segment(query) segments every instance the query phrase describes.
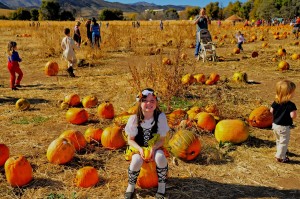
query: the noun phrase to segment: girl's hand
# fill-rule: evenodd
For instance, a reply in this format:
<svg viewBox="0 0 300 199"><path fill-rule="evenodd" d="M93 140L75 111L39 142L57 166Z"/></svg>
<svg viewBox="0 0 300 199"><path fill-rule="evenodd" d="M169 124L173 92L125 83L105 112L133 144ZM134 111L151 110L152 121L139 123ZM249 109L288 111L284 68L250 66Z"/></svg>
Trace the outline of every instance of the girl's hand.
<svg viewBox="0 0 300 199"><path fill-rule="evenodd" d="M140 156L141 154L142 159L144 159L144 153L143 148L140 147L139 150Z"/></svg>

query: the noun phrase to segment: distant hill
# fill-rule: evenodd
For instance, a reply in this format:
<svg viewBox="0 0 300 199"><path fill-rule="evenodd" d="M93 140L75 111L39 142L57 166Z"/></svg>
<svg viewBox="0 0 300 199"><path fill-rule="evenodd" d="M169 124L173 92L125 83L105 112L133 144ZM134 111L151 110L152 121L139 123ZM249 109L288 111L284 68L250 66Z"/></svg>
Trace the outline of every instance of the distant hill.
<svg viewBox="0 0 300 199"><path fill-rule="evenodd" d="M140 2L132 4L125 4L114 2L109 2L102 0L59 0L62 9L71 11L76 10L77 15L85 17L95 16L98 15L99 11L105 8L114 9L120 9L124 12L136 12L140 13L147 9L166 9L173 8L177 10L183 10L186 8L183 6L169 5L159 6L161 5L152 4L144 2ZM39 8L41 4L41 0L0 0L0 4L1 3L11 8L16 9L21 7L26 8Z"/></svg>
<svg viewBox="0 0 300 199"><path fill-rule="evenodd" d="M3 9L11 9L9 7L2 3L1 2L0 0L0 8Z"/></svg>

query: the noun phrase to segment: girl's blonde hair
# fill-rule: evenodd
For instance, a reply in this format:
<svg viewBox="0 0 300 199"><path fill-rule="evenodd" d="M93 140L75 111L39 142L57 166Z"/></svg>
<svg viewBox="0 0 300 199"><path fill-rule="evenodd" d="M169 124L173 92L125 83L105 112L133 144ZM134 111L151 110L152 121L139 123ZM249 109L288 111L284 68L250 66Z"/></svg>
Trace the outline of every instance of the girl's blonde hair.
<svg viewBox="0 0 300 199"><path fill-rule="evenodd" d="M280 104L288 102L291 98L293 92L295 91L296 87L295 83L292 82L288 80L283 80L276 83L276 94L275 101Z"/></svg>
<svg viewBox="0 0 300 199"><path fill-rule="evenodd" d="M14 49L17 45L18 44L14 41L10 41L8 44L7 51L8 55L11 56L13 51L14 51Z"/></svg>

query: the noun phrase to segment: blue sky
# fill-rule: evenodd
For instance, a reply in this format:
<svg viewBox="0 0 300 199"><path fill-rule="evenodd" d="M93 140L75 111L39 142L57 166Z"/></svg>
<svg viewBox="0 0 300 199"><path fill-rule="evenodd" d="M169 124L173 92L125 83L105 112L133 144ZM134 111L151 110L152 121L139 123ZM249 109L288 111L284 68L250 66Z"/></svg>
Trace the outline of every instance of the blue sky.
<svg viewBox="0 0 300 199"><path fill-rule="evenodd" d="M128 4L130 3L143 2L153 3L159 5L184 5L197 6L201 7L205 6L211 2L210 0L106 0L104 1L114 2L118 2ZM219 2L219 5L225 7L227 6L230 1L233 2L237 1L235 0L223 0L221 1L211 1L214 2ZM240 2L246 2L246 0L240 0Z"/></svg>

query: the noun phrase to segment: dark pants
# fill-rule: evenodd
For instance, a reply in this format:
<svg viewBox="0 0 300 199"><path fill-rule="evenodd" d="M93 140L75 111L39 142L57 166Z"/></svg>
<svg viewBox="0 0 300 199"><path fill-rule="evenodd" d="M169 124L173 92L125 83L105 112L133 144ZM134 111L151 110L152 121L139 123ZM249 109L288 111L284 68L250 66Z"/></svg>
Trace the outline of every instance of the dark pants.
<svg viewBox="0 0 300 199"><path fill-rule="evenodd" d="M237 47L241 50L243 50L242 44L244 43L242 42L238 42Z"/></svg>

